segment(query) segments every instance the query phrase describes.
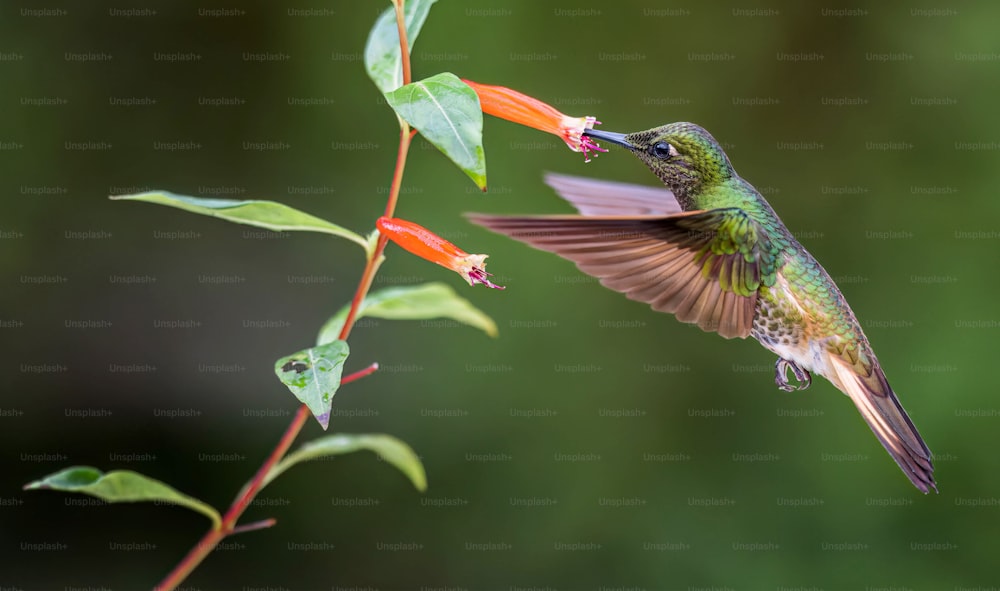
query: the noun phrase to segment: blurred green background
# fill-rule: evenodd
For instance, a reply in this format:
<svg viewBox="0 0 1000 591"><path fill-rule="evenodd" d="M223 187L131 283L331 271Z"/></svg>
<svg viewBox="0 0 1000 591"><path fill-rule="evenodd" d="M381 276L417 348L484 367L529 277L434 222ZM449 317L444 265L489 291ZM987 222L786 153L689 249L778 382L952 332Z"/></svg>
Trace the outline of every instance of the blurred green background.
<svg viewBox="0 0 1000 591"><path fill-rule="evenodd" d="M773 356L753 342L723 341L602 288L569 263L471 226L461 212L554 213L570 211L541 181L544 170L653 184L646 167L617 150L586 165L553 136L487 117L485 135L490 192L482 194L436 150L418 137L411 152L398 214L434 229L470 252L485 252L504 292L468 288L452 273L391 248L375 287L445 280L498 321L499 339L448 322L363 321L352 336L348 372L378 360L382 371L337 393L331 431L392 433L414 446L426 464L431 488L421 497L398 472L366 453L296 467L268 489L244 519L277 517L276 528L229 538L186 583L185 589L559 589L955 589L1000 588L995 556L999 500L996 384L1000 150L998 7L981 2L823 3L465 2L436 3L413 51L414 78L443 72L520 89L574 115L596 114L607 130L629 132L677 120L697 121L724 143L738 172L762 190L791 230L841 284L894 386L934 453L941 493L924 496L911 487L843 395L820 379L808 391L786 395L773 386ZM178 508L151 505L105 506L60 493L22 493L22 484L73 463L138 470L223 508L276 443L297 403L273 375L273 360L312 344L318 326L352 296L363 262L356 245L326 236L271 234L156 206L108 201L105 195L157 187L191 195L275 199L366 233L385 204L397 139L397 121L363 71L362 47L383 2L306 2L288 5L76 4L3 3L0 24L0 189L0 369L4 477L0 498L0 589L136 589L152 587L205 531L205 518ZM248 150L246 142L277 142L280 150ZM311 420L300 441L322 433ZM281 328L249 328L263 319ZM175 320L195 327L161 328Z"/></svg>

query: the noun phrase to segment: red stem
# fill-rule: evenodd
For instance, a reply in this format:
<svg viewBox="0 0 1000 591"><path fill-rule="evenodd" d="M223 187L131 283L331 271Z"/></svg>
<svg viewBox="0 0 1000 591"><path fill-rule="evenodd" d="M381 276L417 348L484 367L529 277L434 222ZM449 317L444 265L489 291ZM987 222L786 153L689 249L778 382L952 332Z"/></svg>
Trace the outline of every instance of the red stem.
<svg viewBox="0 0 1000 591"><path fill-rule="evenodd" d="M410 59L404 13L404 0L399 0L394 2L400 46L401 59L402 63L403 85L410 84L411 80L411 72Z"/></svg>
<svg viewBox="0 0 1000 591"><path fill-rule="evenodd" d="M361 305L371 286L376 271L388 240L385 236L380 235L373 255L368 259L352 301L347 317L338 338L340 340L346 340L351 332ZM417 130L411 131L408 124L400 118L400 139L392 182L384 216L392 217L398 200L409 147Z"/></svg>
<svg viewBox="0 0 1000 591"><path fill-rule="evenodd" d="M272 526L276 520L270 519L237 527L236 522L252 501L261 488L264 479L274 465L282 459L309 416L308 406L301 405L291 423L274 449L251 481L229 509L223 518L221 528L217 530L210 530L202 539L168 575L155 589L161 591L173 589L180 584L226 536ZM379 368L378 363L374 363L341 379L341 386L374 373Z"/></svg>
<svg viewBox="0 0 1000 591"><path fill-rule="evenodd" d="M235 524L261 489L264 479L274 465L283 458L303 427L310 413L308 407L304 404L299 407L278 443L269 456L224 515L220 529L209 530L197 544L153 590L158 591L172 591L212 552L222 539L233 534L271 525L270 520L239 527ZM372 283L388 240L384 236L380 236L373 254L367 262L343 327L338 338L346 341L356 319L358 310ZM394 173L385 212L386 217L392 217L397 203L409 147L416 130L411 130L405 121L401 120L400 141ZM395 4L400 43L404 85L411 82L410 61L403 9L404 0L398 0ZM341 385L369 375L378 369L379 364L375 363L341 379Z"/></svg>
<svg viewBox="0 0 1000 591"><path fill-rule="evenodd" d="M274 526L277 522L277 520L273 518L269 518L264 520L241 525L234 527L230 535L232 535L265 529Z"/></svg>
<svg viewBox="0 0 1000 591"><path fill-rule="evenodd" d="M213 551L220 541L234 532L236 522L259 491L265 476L270 470L285 454L302 428L310 413L307 406L301 405L277 445L242 493L234 502L224 516L220 528L208 531L202 539L162 581L154 590L159 591L173 590L200 564L209 553Z"/></svg>
<svg viewBox="0 0 1000 591"><path fill-rule="evenodd" d="M348 375L342 378L340 384L343 385L367 376L373 373L379 369L379 364L376 362L363 369Z"/></svg>
<svg viewBox="0 0 1000 591"><path fill-rule="evenodd" d="M155 587L155 591L171 591L183 582L191 573L225 537L247 529L236 524L261 489L266 475L285 455L309 417L309 407L303 404L297 411L275 447L257 472L223 516L221 528L209 530L166 577ZM380 236L374 252L366 264L342 329L338 338L345 341L354 325L360 307L371 286L388 239L384 236ZM385 205L385 215L391 218L396 208L410 144L417 132L404 121L400 120L399 149L396 154L396 165L389 190L389 198ZM406 27L403 17L403 0L396 2L396 23L399 29L399 46L403 64L403 84L410 84L410 54L406 39ZM373 364L340 380L342 385L369 375L378 369L378 363ZM256 529L255 524L250 524L250 529Z"/></svg>

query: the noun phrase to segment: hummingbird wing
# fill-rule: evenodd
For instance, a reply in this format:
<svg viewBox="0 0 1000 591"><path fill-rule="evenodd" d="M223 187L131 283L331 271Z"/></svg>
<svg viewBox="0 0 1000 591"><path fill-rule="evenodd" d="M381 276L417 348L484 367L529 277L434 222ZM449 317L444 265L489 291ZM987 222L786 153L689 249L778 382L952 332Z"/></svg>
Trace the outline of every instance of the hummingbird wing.
<svg viewBox="0 0 1000 591"><path fill-rule="evenodd" d="M855 363L832 351L828 356L836 374L831 381L850 397L871 429L887 451L915 486L926 494L931 486L937 491L930 452L894 393L890 387L877 361L866 366L859 361Z"/></svg>
<svg viewBox="0 0 1000 591"><path fill-rule="evenodd" d="M611 215L668 215L682 213L682 209L671 191L665 187L652 187L628 183L595 179L547 172L543 180L564 199L571 203L582 215L588 216Z"/></svg>
<svg viewBox="0 0 1000 591"><path fill-rule="evenodd" d="M681 321L696 324L705 331L717 332L725 338L746 337L751 332L759 285L774 283L776 259L765 231L739 207L686 212L669 216L497 216L481 214L467 215L474 223L571 260L584 272L599 279L607 287L626 294L628 298L648 303L657 311L672 313Z"/></svg>

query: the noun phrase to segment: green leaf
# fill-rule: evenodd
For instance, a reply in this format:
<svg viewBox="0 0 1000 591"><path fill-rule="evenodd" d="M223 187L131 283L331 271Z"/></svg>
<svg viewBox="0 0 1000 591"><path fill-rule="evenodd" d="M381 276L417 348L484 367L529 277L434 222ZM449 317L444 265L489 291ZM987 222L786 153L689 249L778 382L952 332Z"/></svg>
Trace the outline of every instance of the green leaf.
<svg viewBox="0 0 1000 591"><path fill-rule="evenodd" d="M478 97L474 90L451 73L442 73L402 87L385 95L390 107L461 168L482 190L486 190L486 176L485 155L482 141L483 119Z"/></svg>
<svg viewBox="0 0 1000 591"><path fill-rule="evenodd" d="M129 195L111 196L112 200L134 200L170 206L191 212L223 219L229 221L264 228L275 231L306 231L326 233L348 239L360 245L368 251L368 241L363 237L340 226L277 202L258 200L236 200L201 198L178 195L163 190Z"/></svg>
<svg viewBox="0 0 1000 591"><path fill-rule="evenodd" d="M304 350L278 360L275 364L275 372L280 381L285 384L298 400L307 405L324 430L328 428L333 397L340 385L343 365L349 354L349 347L346 341L335 340L330 343Z"/></svg>
<svg viewBox="0 0 1000 591"><path fill-rule="evenodd" d="M399 36L394 7L390 7L379 16L369 35L365 49L364 60L368 74L383 93L389 92L400 87L403 83ZM428 15L431 6L437 0L406 0L404 7L404 18L408 47L412 51L413 45Z"/></svg>
<svg viewBox="0 0 1000 591"><path fill-rule="evenodd" d="M210 518L215 530L221 528L221 516L213 507L197 499L183 494L162 482L132 471L120 470L104 473L95 468L87 466L73 466L23 486L25 490L47 489L81 493L96 497L111 503L124 502L161 502L180 505L201 513Z"/></svg>
<svg viewBox="0 0 1000 591"><path fill-rule="evenodd" d="M388 319L416 320L438 318L448 318L482 330L491 336L496 337L498 332L495 322L487 315L444 283L434 282L416 286L391 287L369 293L358 309L357 319L367 316ZM350 306L347 305L325 323L320 331L317 342L322 345L336 340L346 319Z"/></svg>
<svg viewBox="0 0 1000 591"><path fill-rule="evenodd" d="M265 486L286 470L297 463L328 456L345 454L365 449L373 451L385 461L393 465L406 475L417 489L422 492L428 487L424 468L418 456L407 444L392 436L383 434L337 434L320 438L306 443L296 451L288 455L272 468L263 481Z"/></svg>

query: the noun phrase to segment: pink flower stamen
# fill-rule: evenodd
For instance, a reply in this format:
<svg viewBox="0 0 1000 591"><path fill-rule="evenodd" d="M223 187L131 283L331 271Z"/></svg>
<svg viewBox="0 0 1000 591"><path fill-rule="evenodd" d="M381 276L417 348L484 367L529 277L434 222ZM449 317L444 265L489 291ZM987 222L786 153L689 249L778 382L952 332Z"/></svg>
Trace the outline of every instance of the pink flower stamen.
<svg viewBox="0 0 1000 591"><path fill-rule="evenodd" d="M473 266L468 272L467 275L472 285L478 284L482 284L489 288L504 290L505 286L499 286L491 282L488 277L494 276L493 275L478 267Z"/></svg>

